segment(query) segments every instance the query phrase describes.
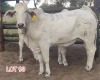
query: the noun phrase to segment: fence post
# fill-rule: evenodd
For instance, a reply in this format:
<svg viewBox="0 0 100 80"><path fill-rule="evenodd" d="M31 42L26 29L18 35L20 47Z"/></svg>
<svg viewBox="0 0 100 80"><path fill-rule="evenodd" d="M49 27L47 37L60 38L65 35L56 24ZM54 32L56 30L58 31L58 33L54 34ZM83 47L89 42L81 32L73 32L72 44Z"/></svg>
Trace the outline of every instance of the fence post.
<svg viewBox="0 0 100 80"><path fill-rule="evenodd" d="M100 22L98 22L97 31L97 39L96 43L97 41L96 46L97 49L95 55L95 59L99 57L100 56L99 43L99 35L100 37L99 32ZM100 4L100 0L94 0L94 9L98 19L100 18L99 16L100 12L99 14L100 10L99 12Z"/></svg>
<svg viewBox="0 0 100 80"><path fill-rule="evenodd" d="M1 7L2 3L1 0L0 1L0 52L4 51L4 40L3 31L2 18L2 5Z"/></svg>

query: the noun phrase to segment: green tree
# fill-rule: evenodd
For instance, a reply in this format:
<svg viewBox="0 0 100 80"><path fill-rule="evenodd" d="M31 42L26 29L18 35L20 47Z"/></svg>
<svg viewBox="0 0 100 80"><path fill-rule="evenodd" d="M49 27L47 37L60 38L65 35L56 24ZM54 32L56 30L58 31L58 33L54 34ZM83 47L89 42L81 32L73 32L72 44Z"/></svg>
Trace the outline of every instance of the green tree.
<svg viewBox="0 0 100 80"><path fill-rule="evenodd" d="M10 9L14 9L14 7L10 6L8 3L4 2L2 2L2 11L5 12Z"/></svg>
<svg viewBox="0 0 100 80"><path fill-rule="evenodd" d="M43 4L41 7L45 12L58 12L64 9L65 8L62 4L69 1L70 3L70 7L81 7L83 5L87 5L87 3L88 3L92 4L90 3L94 1L92 0L56 0L56 4L54 5Z"/></svg>
<svg viewBox="0 0 100 80"><path fill-rule="evenodd" d="M57 2L59 2L61 4L68 1L70 2L70 7L81 7L83 5L87 5L87 3L90 3L90 7L91 5L94 0L57 0Z"/></svg>
<svg viewBox="0 0 100 80"><path fill-rule="evenodd" d="M61 2L56 2L56 4L48 5L49 4L44 4L40 7L46 12L49 13L53 13L62 11L65 7L61 4L59 3Z"/></svg>

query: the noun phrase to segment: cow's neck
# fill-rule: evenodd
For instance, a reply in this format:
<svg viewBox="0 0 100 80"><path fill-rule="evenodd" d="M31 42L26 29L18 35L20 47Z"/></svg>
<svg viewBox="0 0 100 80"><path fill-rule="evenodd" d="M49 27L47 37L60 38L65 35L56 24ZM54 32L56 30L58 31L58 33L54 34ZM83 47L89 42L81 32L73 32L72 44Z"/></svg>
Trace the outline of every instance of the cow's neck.
<svg viewBox="0 0 100 80"><path fill-rule="evenodd" d="M29 30L29 27L31 27L31 29L37 27L38 24L40 20L38 16L37 19L33 21L32 18L33 17L28 16L28 18L26 22L26 26Z"/></svg>
<svg viewBox="0 0 100 80"><path fill-rule="evenodd" d="M26 25L27 23L26 28L26 33L28 37L31 36L29 37L34 37L35 34L37 34L36 30L41 28L39 27L41 26L38 26L41 20L38 18L37 18L34 22L30 16L29 16L27 20L27 21Z"/></svg>

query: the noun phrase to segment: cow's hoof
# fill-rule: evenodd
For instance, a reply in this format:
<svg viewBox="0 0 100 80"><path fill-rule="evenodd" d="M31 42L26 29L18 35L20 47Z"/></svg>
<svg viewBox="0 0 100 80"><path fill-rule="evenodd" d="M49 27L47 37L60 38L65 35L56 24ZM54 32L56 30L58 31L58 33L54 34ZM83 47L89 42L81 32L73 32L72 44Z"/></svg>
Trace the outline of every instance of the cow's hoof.
<svg viewBox="0 0 100 80"><path fill-rule="evenodd" d="M37 74L40 75L44 73L44 71L41 71Z"/></svg>
<svg viewBox="0 0 100 80"><path fill-rule="evenodd" d="M45 74L45 77L48 78L50 77L50 74Z"/></svg>
<svg viewBox="0 0 100 80"><path fill-rule="evenodd" d="M64 66L68 66L68 63L64 63L63 62Z"/></svg>
<svg viewBox="0 0 100 80"><path fill-rule="evenodd" d="M58 61L58 62L60 65L64 63L62 61Z"/></svg>
<svg viewBox="0 0 100 80"><path fill-rule="evenodd" d="M23 60L23 58L19 58L19 61L22 62Z"/></svg>
<svg viewBox="0 0 100 80"><path fill-rule="evenodd" d="M93 68L88 66L87 66L84 68L88 71L89 71Z"/></svg>

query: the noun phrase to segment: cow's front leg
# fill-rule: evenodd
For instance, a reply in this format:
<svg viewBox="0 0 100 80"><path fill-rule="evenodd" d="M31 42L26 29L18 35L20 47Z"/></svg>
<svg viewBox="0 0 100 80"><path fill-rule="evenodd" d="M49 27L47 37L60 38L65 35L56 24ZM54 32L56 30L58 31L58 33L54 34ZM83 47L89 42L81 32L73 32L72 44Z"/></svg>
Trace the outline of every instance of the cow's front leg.
<svg viewBox="0 0 100 80"><path fill-rule="evenodd" d="M39 75L43 73L44 71L44 67L43 58L41 53L37 53L36 56L37 54L37 58L39 62L39 74L38 72Z"/></svg>
<svg viewBox="0 0 100 80"><path fill-rule="evenodd" d="M19 61L23 61L23 57L22 53L24 42L24 34L19 34Z"/></svg>
<svg viewBox="0 0 100 80"><path fill-rule="evenodd" d="M36 60L38 60L38 54L33 51L32 52L35 59Z"/></svg>
<svg viewBox="0 0 100 80"><path fill-rule="evenodd" d="M32 52L33 52L33 55L36 60L38 60L38 55L40 56L41 50L40 50L39 46L35 43L33 43L34 49ZM39 56L39 58L40 60L41 58Z"/></svg>
<svg viewBox="0 0 100 80"><path fill-rule="evenodd" d="M40 47L42 52L42 55L44 63L46 69L45 74L46 72L45 77L50 77L50 73L51 75L50 71L49 60L49 49L50 45L49 47L48 43L44 43L46 42L42 43L44 42L40 43Z"/></svg>

